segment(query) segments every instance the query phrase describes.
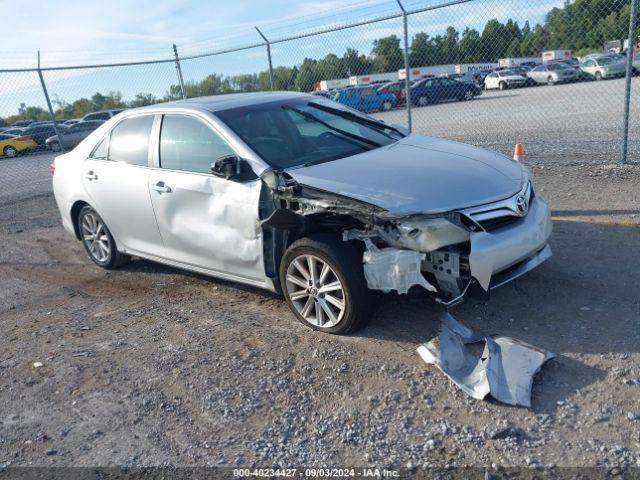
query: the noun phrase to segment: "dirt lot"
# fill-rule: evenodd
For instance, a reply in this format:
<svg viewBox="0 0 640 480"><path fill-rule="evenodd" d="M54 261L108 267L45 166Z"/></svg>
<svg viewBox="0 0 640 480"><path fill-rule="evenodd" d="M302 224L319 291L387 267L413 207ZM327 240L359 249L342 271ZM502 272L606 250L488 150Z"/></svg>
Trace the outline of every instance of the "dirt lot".
<svg viewBox="0 0 640 480"><path fill-rule="evenodd" d="M489 304L467 302L453 310L458 319L479 330L516 337L559 354L536 376L532 410L470 399L455 388L438 370L421 362L414 349L437 334L439 309L432 301L385 297L368 328L356 335L340 338L314 332L298 324L282 300L265 292L137 260L120 271L104 272L89 261L80 244L62 231L52 196L47 193L2 201L0 220L0 464L58 466L135 465L350 466L602 466L610 469L640 465L640 208L640 167L532 165L539 190L549 199L554 210L553 258L534 272L495 292Z"/></svg>

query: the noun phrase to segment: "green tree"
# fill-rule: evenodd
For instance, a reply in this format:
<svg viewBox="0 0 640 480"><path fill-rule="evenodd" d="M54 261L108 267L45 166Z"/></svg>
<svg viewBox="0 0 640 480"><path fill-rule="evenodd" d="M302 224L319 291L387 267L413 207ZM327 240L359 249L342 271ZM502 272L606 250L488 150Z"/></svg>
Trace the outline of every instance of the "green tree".
<svg viewBox="0 0 640 480"><path fill-rule="evenodd" d="M380 73L396 71L404 67L403 53L400 44L400 39L395 35L392 35L375 40L374 39L372 52L373 60L373 73Z"/></svg>

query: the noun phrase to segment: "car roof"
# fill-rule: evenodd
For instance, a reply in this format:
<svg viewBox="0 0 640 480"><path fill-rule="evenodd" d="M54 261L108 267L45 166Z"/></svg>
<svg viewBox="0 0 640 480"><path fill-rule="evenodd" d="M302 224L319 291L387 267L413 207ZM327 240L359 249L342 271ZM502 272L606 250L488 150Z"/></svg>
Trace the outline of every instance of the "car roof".
<svg viewBox="0 0 640 480"><path fill-rule="evenodd" d="M192 108L213 112L242 107L278 101L284 101L308 97L317 101L317 97L307 93L291 92L252 92L250 93L243 93L219 95L199 97L163 103L132 109L128 109L126 113L161 109L166 110Z"/></svg>

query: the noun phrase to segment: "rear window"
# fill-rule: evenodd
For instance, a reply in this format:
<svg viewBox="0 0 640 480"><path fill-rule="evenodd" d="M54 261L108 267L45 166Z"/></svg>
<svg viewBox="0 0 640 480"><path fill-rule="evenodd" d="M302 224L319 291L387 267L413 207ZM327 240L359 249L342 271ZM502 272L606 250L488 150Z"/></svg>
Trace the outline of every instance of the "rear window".
<svg viewBox="0 0 640 480"><path fill-rule="evenodd" d="M144 166L148 166L148 151L150 134L154 119L154 115L146 115L135 117L124 120L114 127L111 134L108 159L123 162L133 165Z"/></svg>

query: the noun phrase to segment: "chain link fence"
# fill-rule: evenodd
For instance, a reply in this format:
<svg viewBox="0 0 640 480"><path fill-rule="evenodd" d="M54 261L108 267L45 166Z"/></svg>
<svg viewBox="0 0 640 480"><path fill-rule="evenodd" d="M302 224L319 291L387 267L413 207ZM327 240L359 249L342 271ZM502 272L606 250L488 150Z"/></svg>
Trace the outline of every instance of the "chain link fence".
<svg viewBox="0 0 640 480"><path fill-rule="evenodd" d="M542 162L605 163L640 161L640 79L632 77L640 70L640 46L638 42L637 0L459 0L440 2L390 0L350 10L346 24L340 12L291 24L256 27L255 40L214 52L180 56L180 45L160 60L61 67L44 65L29 69L0 70L0 178L1 196L49 187L48 170L52 150L73 148L90 126L81 120L107 118L119 110L184 98L228 93L276 90L314 92L422 134L448 138L510 153L515 143L524 143L528 159ZM55 143L57 129L62 140ZM34 181L25 186L24 178Z"/></svg>

